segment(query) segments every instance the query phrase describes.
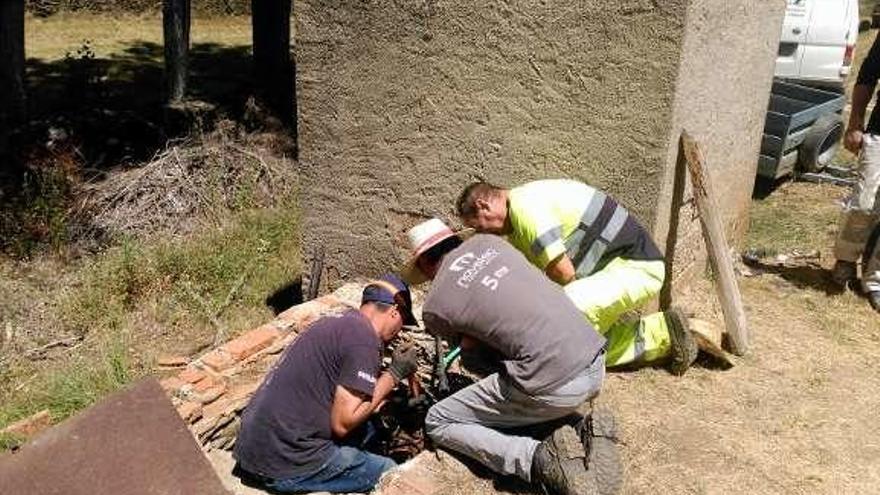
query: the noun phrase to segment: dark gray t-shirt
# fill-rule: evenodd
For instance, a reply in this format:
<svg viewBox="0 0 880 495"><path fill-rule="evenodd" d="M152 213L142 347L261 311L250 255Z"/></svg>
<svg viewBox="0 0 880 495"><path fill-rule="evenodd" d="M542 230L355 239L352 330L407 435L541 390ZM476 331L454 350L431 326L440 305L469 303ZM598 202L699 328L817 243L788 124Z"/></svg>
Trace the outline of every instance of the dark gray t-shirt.
<svg viewBox="0 0 880 495"><path fill-rule="evenodd" d="M543 393L557 388L587 368L605 345L605 339L598 334L559 287L527 261L525 257L502 238L492 235L475 235L446 256L433 282L423 309L424 324L429 332L445 336L460 334L468 335L494 348L504 356L503 366L506 373L519 388L528 393Z"/></svg>
<svg viewBox="0 0 880 495"><path fill-rule="evenodd" d="M341 385L368 396L372 395L381 364L381 342L370 323L359 311L351 310L339 315L324 317L313 324L291 344L274 369L270 372L244 412L240 431L235 445L234 456L247 472L275 479L283 479L312 472L332 456L336 448L332 437L330 413L337 385Z"/></svg>

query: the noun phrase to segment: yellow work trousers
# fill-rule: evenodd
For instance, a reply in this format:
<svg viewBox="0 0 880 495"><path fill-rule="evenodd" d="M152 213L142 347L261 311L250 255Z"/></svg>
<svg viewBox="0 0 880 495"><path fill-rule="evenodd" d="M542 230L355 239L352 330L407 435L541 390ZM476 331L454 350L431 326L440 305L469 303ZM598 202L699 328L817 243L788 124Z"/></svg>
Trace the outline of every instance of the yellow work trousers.
<svg viewBox="0 0 880 495"><path fill-rule="evenodd" d="M618 321L628 311L637 309L659 293L665 277L665 269L663 260L647 261L616 258L599 271L587 277L569 283L564 289L568 296L591 323L607 340L606 367L640 364L648 364L666 358L670 352L669 332L663 313L655 313L634 321Z"/></svg>

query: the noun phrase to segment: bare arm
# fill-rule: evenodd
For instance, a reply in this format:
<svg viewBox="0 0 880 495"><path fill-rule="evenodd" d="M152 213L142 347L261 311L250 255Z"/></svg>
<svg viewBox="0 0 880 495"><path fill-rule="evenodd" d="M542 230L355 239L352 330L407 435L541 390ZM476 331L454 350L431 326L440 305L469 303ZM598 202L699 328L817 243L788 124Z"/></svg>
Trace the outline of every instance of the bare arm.
<svg viewBox="0 0 880 495"><path fill-rule="evenodd" d="M871 99L875 87L867 84L856 84L853 89L849 121L844 140L844 145L846 149L856 154L860 151L862 140L862 136L865 124L865 115L867 106Z"/></svg>
<svg viewBox="0 0 880 495"><path fill-rule="evenodd" d="M865 115L867 106L871 99L880 74L880 39L875 39L867 55L863 61L856 80L851 99L851 108L849 121L844 138L844 146L850 151L857 154L861 150L863 132L865 127Z"/></svg>
<svg viewBox="0 0 880 495"><path fill-rule="evenodd" d="M570 259L567 254L563 253L549 263L546 268L545 272L549 278L561 285L565 285L572 281L575 277L575 269Z"/></svg>
<svg viewBox="0 0 880 495"><path fill-rule="evenodd" d="M377 380L371 400L366 396L341 385L337 385L331 410L331 429L334 436L338 438L343 438L365 421L379 406L386 398L394 388L396 384L395 380L389 372L383 372Z"/></svg>
<svg viewBox="0 0 880 495"><path fill-rule="evenodd" d="M467 335L462 334L461 337L460 346L462 350L470 350L476 348L481 343L476 339Z"/></svg>

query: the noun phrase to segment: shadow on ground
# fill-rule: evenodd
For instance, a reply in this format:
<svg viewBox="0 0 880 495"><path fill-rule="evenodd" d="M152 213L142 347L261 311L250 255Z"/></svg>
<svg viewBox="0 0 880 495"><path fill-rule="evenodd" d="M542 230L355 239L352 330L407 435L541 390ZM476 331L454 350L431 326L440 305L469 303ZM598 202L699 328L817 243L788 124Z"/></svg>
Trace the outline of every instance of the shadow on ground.
<svg viewBox="0 0 880 495"><path fill-rule="evenodd" d="M286 284L280 287L266 297L265 302L266 306L272 309L276 316L280 313L291 307L303 303L304 299L302 277L298 276Z"/></svg>
<svg viewBox="0 0 880 495"><path fill-rule="evenodd" d="M820 291L828 295L836 295L844 292L844 288L833 282L829 271L821 266L816 266L807 264L794 266L785 266L757 261L749 262L749 266L762 272L776 275L800 289L811 289Z"/></svg>
<svg viewBox="0 0 880 495"><path fill-rule="evenodd" d="M192 46L189 63L189 98L207 103L199 108L209 109L188 122L166 118L163 49L160 44L135 40L124 49L107 57L97 58L88 43L59 60L28 59L26 64L27 122L14 134L9 155L0 158L7 165L0 168L0 251L21 257L47 245L57 248L67 243L66 213L70 208L76 185L85 181L101 181L111 169L149 160L179 134L190 131L189 123L196 123L196 129L211 130L214 120L222 118L241 121L247 99L254 92L250 46L233 46L199 42Z"/></svg>
<svg viewBox="0 0 880 495"><path fill-rule="evenodd" d="M75 144L82 160L89 169L100 170L122 163L149 159L171 137L165 131L163 107L165 92L161 44L136 40L122 51L105 58L96 58L87 44L61 60L47 61L32 58L27 61L26 75L29 99L29 124L24 141L25 146L69 140ZM244 103L252 88L251 56L249 46L230 46L198 42L192 46L189 64L189 97L214 105L219 115L235 119L241 116Z"/></svg>
<svg viewBox="0 0 880 495"><path fill-rule="evenodd" d="M770 179L761 176L757 176L754 185L752 195L752 199L765 199L769 196L784 184L793 180L792 176L788 175L777 179Z"/></svg>

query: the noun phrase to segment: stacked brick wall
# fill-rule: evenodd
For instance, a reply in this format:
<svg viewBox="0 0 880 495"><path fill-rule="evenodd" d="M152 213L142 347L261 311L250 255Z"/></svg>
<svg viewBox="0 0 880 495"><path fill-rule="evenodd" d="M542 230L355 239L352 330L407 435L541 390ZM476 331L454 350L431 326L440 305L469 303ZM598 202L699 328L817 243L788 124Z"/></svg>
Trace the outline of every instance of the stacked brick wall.
<svg viewBox="0 0 880 495"><path fill-rule="evenodd" d="M221 448L227 449L232 446L238 431L240 414L260 384L265 374L272 366L285 348L296 339L300 332L321 316L355 306L352 302L342 300L335 295L327 295L291 308L279 314L274 320L253 329L209 351L188 363L177 358L159 360L160 366L170 367L181 366L176 373L163 379L161 383L175 405L180 416L189 424L191 431L205 449ZM337 291L341 294L353 292L348 285Z"/></svg>

